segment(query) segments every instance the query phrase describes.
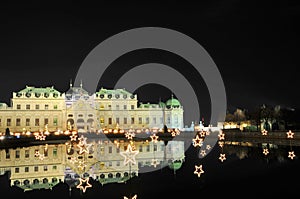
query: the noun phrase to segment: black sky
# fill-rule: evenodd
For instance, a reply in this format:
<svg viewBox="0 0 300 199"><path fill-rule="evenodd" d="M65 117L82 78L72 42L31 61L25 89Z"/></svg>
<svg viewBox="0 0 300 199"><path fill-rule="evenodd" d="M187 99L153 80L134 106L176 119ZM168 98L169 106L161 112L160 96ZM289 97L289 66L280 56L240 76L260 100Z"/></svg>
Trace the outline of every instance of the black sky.
<svg viewBox="0 0 300 199"><path fill-rule="evenodd" d="M8 103L13 92L23 89L27 84L38 87L52 86L61 91L67 91L70 79L75 79L77 70L90 51L104 40L113 35L126 30L139 27L154 26L169 28L179 31L191 37L204 47L218 67L224 81L229 109L240 108L251 109L262 104L278 105L300 109L300 102L298 96L300 81L298 77L299 53L299 4L295 1L240 1L236 0L216 1L209 0L196 3L180 1L170 1L158 2L148 1L144 2L140 1L100 3L75 3L71 1L56 4L46 3L1 3L0 8L0 63L1 67L0 90L0 101ZM185 61L169 53L152 50L130 53L121 57L114 62L110 69L112 73L117 66L122 66L124 71L131 67L144 63L154 61L168 64L175 68L184 65L189 65ZM200 77L194 75L190 72L181 71L192 81L199 98L203 97L201 107L210 103L206 88ZM164 89L155 94L149 95L149 87L145 86L137 91L141 101L157 101L159 97L166 98L170 96L169 92L163 93ZM98 86L111 87L120 75L114 72L103 78ZM209 114L209 110L205 110L204 114Z"/></svg>

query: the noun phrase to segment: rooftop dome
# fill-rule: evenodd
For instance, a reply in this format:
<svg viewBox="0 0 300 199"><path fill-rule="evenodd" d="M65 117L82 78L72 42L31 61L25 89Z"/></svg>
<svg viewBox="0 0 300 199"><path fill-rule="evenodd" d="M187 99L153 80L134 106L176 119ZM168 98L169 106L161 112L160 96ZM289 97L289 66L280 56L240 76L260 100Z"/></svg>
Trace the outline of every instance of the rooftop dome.
<svg viewBox="0 0 300 199"><path fill-rule="evenodd" d="M166 105L168 108L175 107L176 108L181 106L180 102L176 99L172 97L171 99L167 100Z"/></svg>
<svg viewBox="0 0 300 199"><path fill-rule="evenodd" d="M182 161L180 160L176 160L174 161L168 165L170 169L175 170L177 170L181 168L182 166Z"/></svg>

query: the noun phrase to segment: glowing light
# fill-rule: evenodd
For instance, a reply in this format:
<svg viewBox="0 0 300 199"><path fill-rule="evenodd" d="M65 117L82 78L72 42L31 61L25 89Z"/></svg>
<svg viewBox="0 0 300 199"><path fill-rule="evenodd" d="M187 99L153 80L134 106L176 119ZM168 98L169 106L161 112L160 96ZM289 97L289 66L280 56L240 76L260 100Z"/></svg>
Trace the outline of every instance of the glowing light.
<svg viewBox="0 0 300 199"><path fill-rule="evenodd" d="M92 186L89 182L89 178L83 179L85 178L80 178L80 180L79 178L80 182L76 187L83 191L83 193L85 193L87 188L93 187Z"/></svg>
<svg viewBox="0 0 300 199"><path fill-rule="evenodd" d="M205 150L201 150L200 154L201 154L203 158L206 154L206 151Z"/></svg>
<svg viewBox="0 0 300 199"><path fill-rule="evenodd" d="M266 148L263 149L263 154L265 155L269 154L269 150Z"/></svg>
<svg viewBox="0 0 300 199"><path fill-rule="evenodd" d="M226 160L225 154L223 154L221 153L219 157L219 159L222 163L225 159Z"/></svg>
<svg viewBox="0 0 300 199"><path fill-rule="evenodd" d="M195 165L195 169L194 174L196 174L199 178L201 175L202 173L203 175L204 171L202 168L202 165L196 166L198 165Z"/></svg>
<svg viewBox="0 0 300 199"><path fill-rule="evenodd" d="M199 137L198 133L196 136L197 137L192 140L193 141L193 145L194 147L199 146L200 148L203 144L203 139Z"/></svg>
<svg viewBox="0 0 300 199"><path fill-rule="evenodd" d="M76 141L77 137L77 135L73 134L70 136L71 140L72 141Z"/></svg>
<svg viewBox="0 0 300 199"><path fill-rule="evenodd" d="M203 131L203 129L200 133L201 138L202 137L205 137L206 135L206 131Z"/></svg>
<svg viewBox="0 0 300 199"><path fill-rule="evenodd" d="M153 167L156 168L159 163L160 162L156 159L152 159L151 165L155 166Z"/></svg>
<svg viewBox="0 0 300 199"><path fill-rule="evenodd" d="M154 134L149 137L151 137L151 141L155 143L159 142L158 141L159 136L158 136L155 134Z"/></svg>
<svg viewBox="0 0 300 199"><path fill-rule="evenodd" d="M137 199L137 195L136 193L133 197L129 198L125 196L124 195L124 199Z"/></svg>
<svg viewBox="0 0 300 199"><path fill-rule="evenodd" d="M135 156L140 152L138 151L133 150L131 145L128 145L126 151L123 151L119 153L125 158L124 161L124 165L127 165L129 163L136 164Z"/></svg>
<svg viewBox="0 0 300 199"><path fill-rule="evenodd" d="M294 134L290 129L286 134L287 134L287 138L293 138Z"/></svg>
<svg viewBox="0 0 300 199"><path fill-rule="evenodd" d="M261 131L262 135L267 135L268 131L264 129Z"/></svg>
<svg viewBox="0 0 300 199"><path fill-rule="evenodd" d="M296 155L295 156L294 151L290 151L287 153L289 153L288 157L291 159L295 159L294 158Z"/></svg>
<svg viewBox="0 0 300 199"><path fill-rule="evenodd" d="M206 145L206 149L209 150L211 149L211 147L208 143L208 145Z"/></svg>
<svg viewBox="0 0 300 199"><path fill-rule="evenodd" d="M134 136L135 138L135 133L133 132L126 132L125 135L126 138L129 139L133 139Z"/></svg>
<svg viewBox="0 0 300 199"><path fill-rule="evenodd" d="M219 140L224 140L225 138L225 134L222 132L221 132L218 134Z"/></svg>

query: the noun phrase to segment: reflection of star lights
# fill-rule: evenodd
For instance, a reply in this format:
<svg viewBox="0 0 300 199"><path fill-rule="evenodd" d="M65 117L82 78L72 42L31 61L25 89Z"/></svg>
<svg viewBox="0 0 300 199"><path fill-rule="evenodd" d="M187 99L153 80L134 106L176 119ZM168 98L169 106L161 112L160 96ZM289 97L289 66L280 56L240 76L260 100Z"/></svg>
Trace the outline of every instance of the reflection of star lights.
<svg viewBox="0 0 300 199"><path fill-rule="evenodd" d="M220 154L219 159L222 163L225 159L226 160L225 154Z"/></svg>
<svg viewBox="0 0 300 199"><path fill-rule="evenodd" d="M201 150L200 154L204 157L206 155L206 151L205 150Z"/></svg>
<svg viewBox="0 0 300 199"><path fill-rule="evenodd" d="M267 135L268 131L264 129L261 131L262 135Z"/></svg>
<svg viewBox="0 0 300 199"><path fill-rule="evenodd" d="M120 154L124 157L125 157L124 161L124 165L127 165L129 162L133 164L136 164L135 156L140 152L138 151L133 150L131 145L128 145L127 150L125 151L120 152Z"/></svg>
<svg viewBox="0 0 300 199"><path fill-rule="evenodd" d="M295 156L294 151L290 151L287 153L289 153L288 157L291 159L295 159L294 158L296 155Z"/></svg>
<svg viewBox="0 0 300 199"><path fill-rule="evenodd" d="M287 138L293 138L294 133L290 130L285 134L287 134Z"/></svg>
<svg viewBox="0 0 300 199"><path fill-rule="evenodd" d="M211 149L211 147L208 143L208 145L206 145L206 149L209 150Z"/></svg>
<svg viewBox="0 0 300 199"><path fill-rule="evenodd" d="M199 146L201 147L203 144L203 139L199 137L198 133L196 136L197 137L192 140L193 141L193 145L194 147Z"/></svg>
<svg viewBox="0 0 300 199"><path fill-rule="evenodd" d="M158 141L158 137L160 137L155 134L154 134L149 137L151 137L151 141L155 143L159 142Z"/></svg>
<svg viewBox="0 0 300 199"><path fill-rule="evenodd" d="M80 180L79 178L80 182L76 187L82 190L84 194L84 192L85 192L87 188L92 187L92 186L89 182L89 178L83 179L85 178L80 178Z"/></svg>
<svg viewBox="0 0 300 199"><path fill-rule="evenodd" d="M224 140L225 138L225 134L222 132L221 132L218 134L219 140Z"/></svg>
<svg viewBox="0 0 300 199"><path fill-rule="evenodd" d="M133 197L129 198L125 196L124 195L124 199L137 199L137 195L136 193Z"/></svg>
<svg viewBox="0 0 300 199"><path fill-rule="evenodd" d="M204 173L204 170L202 169L202 165L196 166L198 165L195 165L195 169L194 174L197 174L198 177L202 176L200 175Z"/></svg>
<svg viewBox="0 0 300 199"><path fill-rule="evenodd" d="M269 152L267 148L264 148L263 151L264 156L265 155L269 154Z"/></svg>

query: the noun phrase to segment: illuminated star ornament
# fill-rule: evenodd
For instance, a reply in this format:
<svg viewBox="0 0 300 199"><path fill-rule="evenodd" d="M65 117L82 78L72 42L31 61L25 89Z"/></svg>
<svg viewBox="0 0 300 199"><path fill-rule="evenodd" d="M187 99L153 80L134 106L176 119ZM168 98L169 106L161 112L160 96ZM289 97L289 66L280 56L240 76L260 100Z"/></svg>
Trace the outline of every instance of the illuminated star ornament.
<svg viewBox="0 0 300 199"><path fill-rule="evenodd" d="M268 131L264 129L261 131L262 135L267 135Z"/></svg>
<svg viewBox="0 0 300 199"><path fill-rule="evenodd" d="M158 137L160 137L155 134L154 134L149 137L151 137L151 141L155 143L159 142L158 141Z"/></svg>
<svg viewBox="0 0 300 199"><path fill-rule="evenodd" d="M294 134L290 129L286 134L287 134L287 138L293 138Z"/></svg>
<svg viewBox="0 0 300 199"><path fill-rule="evenodd" d="M199 178L201 175L202 173L203 175L204 171L202 168L202 165L196 166L198 165L195 165L195 169L194 174L196 174Z"/></svg>
<svg viewBox="0 0 300 199"><path fill-rule="evenodd" d="M225 159L226 160L225 154L223 154L221 153L219 157L219 159L222 163Z"/></svg>
<svg viewBox="0 0 300 199"><path fill-rule="evenodd" d="M287 153L289 153L288 157L293 160L296 155L295 156L294 151L290 151Z"/></svg>
<svg viewBox="0 0 300 199"><path fill-rule="evenodd" d="M269 150L266 148L263 149L263 154L265 155L269 154Z"/></svg>
<svg viewBox="0 0 300 199"><path fill-rule="evenodd" d="M123 151L119 153L124 157L125 157L124 161L124 165L127 165L129 163L136 164L135 156L140 152L138 151L133 150L131 145L129 144L126 151Z"/></svg>
<svg viewBox="0 0 300 199"><path fill-rule="evenodd" d="M124 197L123 199L137 199L137 194L133 195L135 196L129 198L125 196Z"/></svg>
<svg viewBox="0 0 300 199"><path fill-rule="evenodd" d="M193 141L193 145L194 147L199 146L200 148L203 144L203 138L200 138L198 134L195 136L197 137L192 140Z"/></svg>
<svg viewBox="0 0 300 199"><path fill-rule="evenodd" d="M222 131L218 134L219 140L224 140L225 139L225 135Z"/></svg>
<svg viewBox="0 0 300 199"><path fill-rule="evenodd" d="M93 187L92 186L89 182L89 178L85 178L87 179L83 178L78 179L80 180L80 182L76 187L83 191L83 193L85 193L87 188Z"/></svg>

